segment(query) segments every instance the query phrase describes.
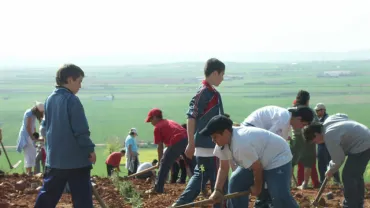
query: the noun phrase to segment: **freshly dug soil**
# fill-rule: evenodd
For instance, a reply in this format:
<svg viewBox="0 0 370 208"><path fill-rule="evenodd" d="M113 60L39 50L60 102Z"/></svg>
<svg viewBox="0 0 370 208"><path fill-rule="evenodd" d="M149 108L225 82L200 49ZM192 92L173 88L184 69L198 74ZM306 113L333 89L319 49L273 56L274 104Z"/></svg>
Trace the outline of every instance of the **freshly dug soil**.
<svg viewBox="0 0 370 208"><path fill-rule="evenodd" d="M33 207L38 193L38 189L42 184L42 179L35 176L31 177L24 175L13 174L0 178L0 208L15 207ZM143 203L143 208L166 208L176 201L185 188L186 184L165 184L165 194L145 194L144 192L152 187L152 184L143 180L131 179L130 181L133 185L134 189L141 194ZM133 207L130 203L121 196L117 188L115 187L110 179L94 176L93 181L96 185L96 189L100 196L108 207L113 208L126 208ZM320 203L321 207L341 207L340 204L343 199L343 193L340 188L328 185L324 192ZM303 190L293 189L292 193L299 204L303 207L310 207L310 205L319 190L313 189ZM63 208L72 208L72 199L70 194L64 194L56 207ZM365 207L370 207L370 184L366 185ZM209 190L206 196L200 195L197 200L201 200L207 198L210 194ZM249 207L252 208L255 198L251 196ZM334 199L328 200L326 196L330 191ZM98 201L93 197L95 207L100 207Z"/></svg>

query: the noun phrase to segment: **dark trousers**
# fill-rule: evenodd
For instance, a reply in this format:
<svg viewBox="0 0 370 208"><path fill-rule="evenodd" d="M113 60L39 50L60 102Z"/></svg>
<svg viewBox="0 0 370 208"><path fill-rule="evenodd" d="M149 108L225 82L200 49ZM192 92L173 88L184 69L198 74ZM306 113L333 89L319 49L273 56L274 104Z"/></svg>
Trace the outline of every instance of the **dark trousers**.
<svg viewBox="0 0 370 208"><path fill-rule="evenodd" d="M128 175L131 175L136 173L137 172L138 164L138 159L139 158L135 157L134 161L132 161L134 164L134 170L132 171L128 170Z"/></svg>
<svg viewBox="0 0 370 208"><path fill-rule="evenodd" d="M135 177L138 179L146 179L152 177L154 175L152 171L150 171L145 173L144 173Z"/></svg>
<svg viewBox="0 0 370 208"><path fill-rule="evenodd" d="M113 171L115 167L111 165L107 164L106 163L107 171L107 175L110 176L111 176Z"/></svg>
<svg viewBox="0 0 370 208"><path fill-rule="evenodd" d="M196 165L194 170L194 174L189 181L184 191L179 198L176 203L178 205L182 205L193 202L197 197L200 194L201 190L205 189L206 184L209 180L211 183L211 189L213 192L216 180L218 169L218 159L215 157L196 157ZM224 193L227 194L228 192L228 179L224 186ZM216 204L212 207L217 208L223 207L219 204Z"/></svg>
<svg viewBox="0 0 370 208"><path fill-rule="evenodd" d="M93 208L92 191L90 176L90 174L92 167L90 166L85 168L73 169L56 169L47 167L44 173L43 185L36 199L35 208L51 208L56 207L66 186L67 182L68 182L72 197L73 205L74 208Z"/></svg>
<svg viewBox="0 0 370 208"><path fill-rule="evenodd" d="M171 183L176 183L179 177L179 172L180 174L180 183L185 183L186 181L187 172L186 171L185 161L182 158L181 160L180 158L179 163L175 162L172 167L172 170Z"/></svg>
<svg viewBox="0 0 370 208"><path fill-rule="evenodd" d="M171 146L167 147L167 149L163 155L160 161L160 164L157 179L156 177L155 187L155 191L159 193L163 193L164 191L164 185L168 174L172 166L175 162L178 157L184 152L188 143L188 142L187 138L182 139L182 140Z"/></svg>
<svg viewBox="0 0 370 208"><path fill-rule="evenodd" d="M342 172L342 179L344 187L344 197L343 208L362 208L364 204L365 185L363 176L370 158L370 149L365 151L357 154L349 154Z"/></svg>
<svg viewBox="0 0 370 208"><path fill-rule="evenodd" d="M327 168L331 159L331 157L329 153L325 144L326 143L321 144L318 144L318 167L320 179L321 184L323 182L325 178L325 174L327 170ZM339 182L341 181L340 178L339 171L333 175L335 182L341 183Z"/></svg>

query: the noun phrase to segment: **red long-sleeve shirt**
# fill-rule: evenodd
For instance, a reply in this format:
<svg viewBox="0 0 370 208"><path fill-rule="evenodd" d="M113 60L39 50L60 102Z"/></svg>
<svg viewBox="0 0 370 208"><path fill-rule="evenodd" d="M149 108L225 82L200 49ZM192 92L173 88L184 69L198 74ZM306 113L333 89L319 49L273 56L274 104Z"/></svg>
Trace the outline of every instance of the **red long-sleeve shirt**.
<svg viewBox="0 0 370 208"><path fill-rule="evenodd" d="M121 157L122 157L120 152L115 152L111 153L108 157L106 161L106 164L111 165L114 167L119 167L121 159Z"/></svg>

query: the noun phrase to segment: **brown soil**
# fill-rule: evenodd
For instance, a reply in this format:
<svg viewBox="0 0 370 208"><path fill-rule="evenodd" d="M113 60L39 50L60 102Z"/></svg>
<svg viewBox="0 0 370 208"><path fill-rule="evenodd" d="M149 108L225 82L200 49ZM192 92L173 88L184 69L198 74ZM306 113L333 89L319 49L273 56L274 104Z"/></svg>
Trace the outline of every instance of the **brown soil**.
<svg viewBox="0 0 370 208"><path fill-rule="evenodd" d="M31 188L32 182L34 187L42 184L41 179L24 175L13 174L2 178L0 178L0 207L3 207L1 203L9 203L10 207L33 207L37 195L37 191ZM144 204L143 208L165 208L173 204L185 188L185 184L165 184L165 194L145 194L144 191L150 189L152 185L142 180L131 179L134 187L142 196ZM127 208L132 207L119 193L110 180L106 178L94 177L94 182L97 184L96 189L101 197L108 207L113 208ZM340 204L343 199L343 193L340 188L328 185L322 196L322 200L325 205L319 207L341 207ZM318 191L317 189L300 190L294 189L292 191L293 195L301 207L310 207L310 204L315 197ZM64 193L57 207L73 207L71 201L71 196ZM15 189L15 185L19 180L24 180L27 188L23 191L18 191ZM364 207L370 207L370 184L368 184L366 190L365 203ZM329 200L325 197L328 192L332 192L334 197L333 199ZM249 207L253 207L254 197L251 197ZM94 204L96 207L100 207L98 201L94 198ZM196 200L201 200L205 198L201 196Z"/></svg>

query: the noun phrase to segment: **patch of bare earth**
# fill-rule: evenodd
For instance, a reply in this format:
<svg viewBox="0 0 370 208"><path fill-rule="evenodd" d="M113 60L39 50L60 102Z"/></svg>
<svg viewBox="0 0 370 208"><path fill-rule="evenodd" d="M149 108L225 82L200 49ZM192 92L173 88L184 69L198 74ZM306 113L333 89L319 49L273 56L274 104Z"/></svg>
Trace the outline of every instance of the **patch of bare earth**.
<svg viewBox="0 0 370 208"><path fill-rule="evenodd" d="M41 186L42 182L41 178L31 177L24 175L12 174L14 175L6 176L0 179L0 208L7 207L33 207L38 193L36 186ZM152 187L152 184L139 179L132 179L131 181L135 189L141 194L143 202L143 208L166 208L176 201L185 188L186 184L165 184L165 194L145 194L144 192ZM96 188L100 196L109 208L127 208L132 207L119 193L113 184L111 180L107 178L93 177L93 180L96 184ZM328 185L322 196L322 207L341 207L340 204L343 199L343 191L338 187ZM310 205L317 193L319 189L313 189L303 190L293 189L292 194L301 207L311 207ZM63 194L63 195L57 207L62 208L72 207L72 199L70 194ZM370 207L370 184L366 185L365 203L364 207ZM204 197L203 195L198 197L197 201L207 198L210 193L210 188L208 185L208 194ZM253 207L255 198L251 197L249 205L249 208ZM333 199L328 200L326 196L330 191L333 195ZM98 202L94 197L94 207L100 207Z"/></svg>
<svg viewBox="0 0 370 208"><path fill-rule="evenodd" d="M0 208L9 208L7 207L16 208L20 207L27 208L34 207L35 202L39 191L38 190L42 184L42 178L35 176L31 177L24 174L21 175L17 174L13 174L0 178ZM94 180L96 184L96 189L98 193L105 203L111 208L127 208L132 206L127 204L123 198L115 188L110 180L106 178L100 178L96 177ZM57 206L59 208L72 208L72 198L70 194L63 194ZM100 207L98 201L93 197L93 202L95 207Z"/></svg>

